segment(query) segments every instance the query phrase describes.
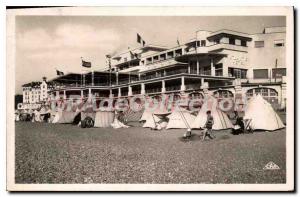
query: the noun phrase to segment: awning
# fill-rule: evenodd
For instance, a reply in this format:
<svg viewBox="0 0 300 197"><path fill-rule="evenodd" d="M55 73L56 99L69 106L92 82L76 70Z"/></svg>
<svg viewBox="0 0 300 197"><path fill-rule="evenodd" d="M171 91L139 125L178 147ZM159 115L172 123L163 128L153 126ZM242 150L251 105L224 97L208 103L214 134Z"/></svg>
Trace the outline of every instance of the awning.
<svg viewBox="0 0 300 197"><path fill-rule="evenodd" d="M145 72L154 70L163 68L177 65L184 65L188 64L186 63L179 62L173 59L169 59L171 60L162 61L148 65L144 66L140 69L140 72Z"/></svg>

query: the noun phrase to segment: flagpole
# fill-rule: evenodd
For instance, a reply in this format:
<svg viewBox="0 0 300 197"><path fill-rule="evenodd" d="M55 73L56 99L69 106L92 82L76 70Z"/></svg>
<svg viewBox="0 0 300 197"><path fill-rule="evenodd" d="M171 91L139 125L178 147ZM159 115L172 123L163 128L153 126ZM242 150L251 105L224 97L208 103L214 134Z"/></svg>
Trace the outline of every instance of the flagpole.
<svg viewBox="0 0 300 197"><path fill-rule="evenodd" d="M81 84L80 82L82 88L83 85L83 81L82 68L82 64L81 67ZM81 65L82 63L82 56L81 58Z"/></svg>
<svg viewBox="0 0 300 197"><path fill-rule="evenodd" d="M197 55L197 32L196 30L195 39L196 39L195 44L195 52Z"/></svg>

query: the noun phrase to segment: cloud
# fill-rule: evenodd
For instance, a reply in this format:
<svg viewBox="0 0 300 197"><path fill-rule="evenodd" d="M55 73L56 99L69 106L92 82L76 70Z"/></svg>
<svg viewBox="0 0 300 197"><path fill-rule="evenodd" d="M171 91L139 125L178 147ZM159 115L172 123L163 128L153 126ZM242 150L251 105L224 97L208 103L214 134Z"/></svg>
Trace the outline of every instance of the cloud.
<svg viewBox="0 0 300 197"><path fill-rule="evenodd" d="M62 24L52 31L40 28L36 29L29 30L24 33L18 35L17 40L17 44L21 49L44 53L45 50L60 50L72 48L77 50L84 49L82 50L91 49L102 49L112 50L115 44L117 44L120 40L120 35L115 30L111 29L101 29L86 25L66 24Z"/></svg>

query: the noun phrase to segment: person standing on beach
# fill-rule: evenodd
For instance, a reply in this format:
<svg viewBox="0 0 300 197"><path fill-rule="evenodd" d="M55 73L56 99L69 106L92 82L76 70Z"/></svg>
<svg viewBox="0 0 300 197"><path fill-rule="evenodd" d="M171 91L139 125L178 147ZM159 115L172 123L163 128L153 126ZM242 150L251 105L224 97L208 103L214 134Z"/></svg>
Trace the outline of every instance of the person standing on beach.
<svg viewBox="0 0 300 197"><path fill-rule="evenodd" d="M211 132L212 132L212 127L214 123L214 120L212 114L211 116L211 111L208 111L206 112L207 116L207 120L205 124L205 130L203 136L203 142L205 139L207 135L210 139L211 139L215 138L214 137Z"/></svg>

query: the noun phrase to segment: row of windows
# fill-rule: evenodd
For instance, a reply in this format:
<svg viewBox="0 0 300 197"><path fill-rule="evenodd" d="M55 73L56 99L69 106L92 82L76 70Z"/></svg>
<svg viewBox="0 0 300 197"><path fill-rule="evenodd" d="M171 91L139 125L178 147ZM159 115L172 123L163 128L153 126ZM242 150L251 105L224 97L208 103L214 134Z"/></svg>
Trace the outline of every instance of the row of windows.
<svg viewBox="0 0 300 197"><path fill-rule="evenodd" d="M284 40L282 39L278 40L274 40L274 47L283 47L284 45ZM256 48L260 48L264 47L265 43L264 41L254 41L254 47Z"/></svg>
<svg viewBox="0 0 300 197"><path fill-rule="evenodd" d="M274 78L279 78L283 76L286 76L286 68L273 68L271 72L271 74L269 74L269 70L267 69L254 69L253 72L253 77L256 79L268 79L271 75L273 79Z"/></svg>
<svg viewBox="0 0 300 197"><path fill-rule="evenodd" d="M263 96L264 97L270 97L275 98L273 97L278 97L278 94L276 90L269 88L254 88L252 89L251 89L246 92L246 96L249 98L259 94ZM218 98L233 98L234 96L232 92L228 90L218 90L214 92L214 96Z"/></svg>
<svg viewBox="0 0 300 197"><path fill-rule="evenodd" d="M241 79L246 79L247 75L247 71L246 69L234 68L230 68L229 66L228 71L228 73L229 77L233 77Z"/></svg>
<svg viewBox="0 0 300 197"><path fill-rule="evenodd" d="M182 49L177 49L177 50L166 52L168 53L165 53L151 57L146 58L146 62L144 60L140 62L143 64L145 63L147 64L145 65L161 61L165 61L163 60L174 58L174 57L182 55Z"/></svg>
<svg viewBox="0 0 300 197"><path fill-rule="evenodd" d="M228 38L228 44L232 45L243 46L247 47L247 42L246 40L242 40L231 37L232 38ZM215 44L220 44L220 39L217 39L215 40L214 41Z"/></svg>
<svg viewBox="0 0 300 197"><path fill-rule="evenodd" d="M246 97L251 97L255 95L260 94L264 97L277 97L278 95L277 91L273 89L269 88L256 88L248 90L246 94L248 96Z"/></svg>

